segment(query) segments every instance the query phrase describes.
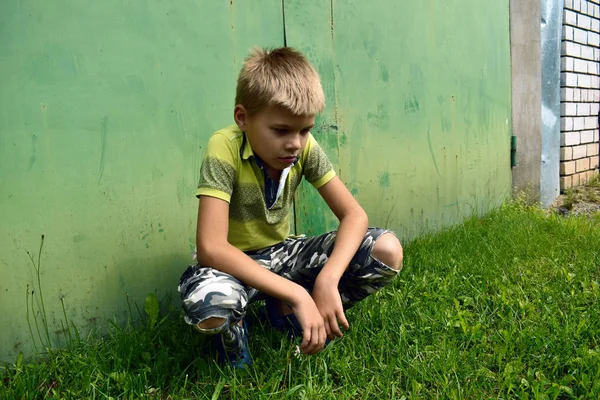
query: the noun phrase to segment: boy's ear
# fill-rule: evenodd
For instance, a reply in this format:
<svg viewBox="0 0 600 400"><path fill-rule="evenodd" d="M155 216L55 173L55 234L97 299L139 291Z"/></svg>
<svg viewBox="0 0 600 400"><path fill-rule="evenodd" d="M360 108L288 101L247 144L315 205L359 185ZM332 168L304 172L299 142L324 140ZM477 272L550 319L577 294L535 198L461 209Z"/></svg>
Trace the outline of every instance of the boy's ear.
<svg viewBox="0 0 600 400"><path fill-rule="evenodd" d="M247 127L248 119L248 113L244 106L240 104L239 104L235 106L234 111L234 119L239 128L243 131L245 131Z"/></svg>

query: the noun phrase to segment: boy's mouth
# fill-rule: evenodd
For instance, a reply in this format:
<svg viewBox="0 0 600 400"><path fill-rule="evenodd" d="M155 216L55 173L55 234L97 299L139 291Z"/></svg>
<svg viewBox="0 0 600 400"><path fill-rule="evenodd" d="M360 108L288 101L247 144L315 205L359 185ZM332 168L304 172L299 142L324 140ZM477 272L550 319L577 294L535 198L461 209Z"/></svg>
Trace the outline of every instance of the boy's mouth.
<svg viewBox="0 0 600 400"><path fill-rule="evenodd" d="M295 157L279 157L279 160L284 163L287 164L291 164L298 158L294 156Z"/></svg>

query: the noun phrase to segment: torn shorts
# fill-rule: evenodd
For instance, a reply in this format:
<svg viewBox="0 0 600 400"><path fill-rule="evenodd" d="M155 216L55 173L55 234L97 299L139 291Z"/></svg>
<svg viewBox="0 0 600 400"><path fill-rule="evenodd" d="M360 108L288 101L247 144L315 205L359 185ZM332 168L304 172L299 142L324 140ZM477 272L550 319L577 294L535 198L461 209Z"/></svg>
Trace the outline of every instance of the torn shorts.
<svg viewBox="0 0 600 400"><path fill-rule="evenodd" d="M181 277L178 287L187 324L196 325L211 317L223 318L226 322L217 328L211 329L199 329L202 333L213 334L220 333L244 318L248 304L265 298L264 294L256 289L248 286L231 275L212 268L199 265L192 265L187 268ZM311 293L317 276L329 258L335 242L337 230L319 236L309 237L291 237L280 243L263 249L246 252L246 254L263 267L302 286ZM389 230L378 228L369 228L366 233L360 246L340 280L338 287L344 308L348 308L390 283L399 272L371 256L372 250L377 239Z"/></svg>

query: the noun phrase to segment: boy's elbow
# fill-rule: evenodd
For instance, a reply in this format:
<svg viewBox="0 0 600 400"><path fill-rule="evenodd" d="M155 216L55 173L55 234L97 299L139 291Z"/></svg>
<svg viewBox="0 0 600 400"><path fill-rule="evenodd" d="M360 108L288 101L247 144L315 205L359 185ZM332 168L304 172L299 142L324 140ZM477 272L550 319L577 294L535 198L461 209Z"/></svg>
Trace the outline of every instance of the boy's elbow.
<svg viewBox="0 0 600 400"><path fill-rule="evenodd" d="M361 226L365 226L365 230L369 225L369 217L365 211L362 207L359 207L356 211L356 217L358 221L360 221Z"/></svg>
<svg viewBox="0 0 600 400"><path fill-rule="evenodd" d="M205 266L209 266L214 267L214 260L218 258L217 254L219 251L220 246L216 243L205 238L198 238L196 242L197 248L197 261L199 265Z"/></svg>
<svg viewBox="0 0 600 400"><path fill-rule="evenodd" d="M368 226L369 224L369 219L367 214L361 207L360 212L361 210L362 220L363 220L365 225Z"/></svg>
<svg viewBox="0 0 600 400"><path fill-rule="evenodd" d="M363 207L359 207L354 210L353 215L353 219L356 226L360 226L362 227L366 230L369 225L368 215L366 213L362 208Z"/></svg>

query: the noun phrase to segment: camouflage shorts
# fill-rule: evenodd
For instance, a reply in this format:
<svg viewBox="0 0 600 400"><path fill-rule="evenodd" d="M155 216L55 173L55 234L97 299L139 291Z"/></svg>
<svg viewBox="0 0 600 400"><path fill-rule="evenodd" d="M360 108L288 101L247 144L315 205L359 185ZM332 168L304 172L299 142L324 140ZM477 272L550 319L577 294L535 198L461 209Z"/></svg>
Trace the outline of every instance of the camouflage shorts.
<svg viewBox="0 0 600 400"><path fill-rule="evenodd" d="M189 324L196 325L207 318L216 317L224 318L227 322L218 328L200 331L206 333L218 333L244 318L247 304L264 298L263 293L246 285L231 275L209 267L194 265L188 267L181 277L178 288L185 313L185 321ZM309 237L289 238L277 245L256 251L246 252L257 263L275 273L301 285L311 292L316 278L332 252L337 232L333 231L319 236ZM390 283L398 272L370 255L377 237L389 231L378 228L369 228L359 248L342 277L338 286L343 304L346 309Z"/></svg>

